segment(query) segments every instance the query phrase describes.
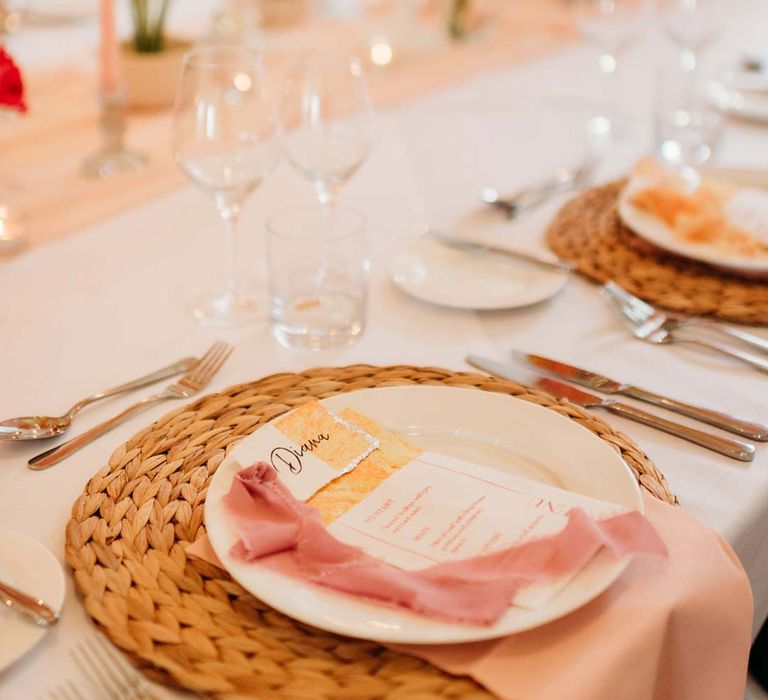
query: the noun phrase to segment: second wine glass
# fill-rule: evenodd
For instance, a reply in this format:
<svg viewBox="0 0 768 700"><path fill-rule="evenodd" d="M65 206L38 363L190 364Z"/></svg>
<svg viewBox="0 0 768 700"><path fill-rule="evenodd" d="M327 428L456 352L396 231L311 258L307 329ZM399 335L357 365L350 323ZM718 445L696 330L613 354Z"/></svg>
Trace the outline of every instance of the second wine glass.
<svg viewBox="0 0 768 700"><path fill-rule="evenodd" d="M318 198L322 204L333 204L338 201L340 189L365 160L371 148L373 111L363 76L362 64L359 59L331 51L309 53L296 63L290 71L285 82L280 102L280 117L283 129L284 149L287 158L314 186Z"/></svg>
<svg viewBox="0 0 768 700"><path fill-rule="evenodd" d="M722 29L726 19L725 10L729 5L721 0L660 0L660 8L664 29L679 49L681 67L686 71L692 73L698 68L699 52L716 37Z"/></svg>
<svg viewBox="0 0 768 700"><path fill-rule="evenodd" d="M601 113L590 118L588 125L590 137L599 141L615 137L618 118L617 72L619 60L635 40L647 18L648 0L572 0L572 6L576 14L577 23L582 34L598 51L598 67L604 79L604 98Z"/></svg>
<svg viewBox="0 0 768 700"><path fill-rule="evenodd" d="M173 150L177 163L192 182L212 196L227 231L230 272L225 289L191 308L193 315L204 324L229 327L241 326L265 316L265 303L248 295L240 275L239 232L238 223L244 201L272 170L279 157L278 127L273 104L267 93L261 56L250 48L235 46L204 46L190 52L185 59L175 106L173 132Z"/></svg>

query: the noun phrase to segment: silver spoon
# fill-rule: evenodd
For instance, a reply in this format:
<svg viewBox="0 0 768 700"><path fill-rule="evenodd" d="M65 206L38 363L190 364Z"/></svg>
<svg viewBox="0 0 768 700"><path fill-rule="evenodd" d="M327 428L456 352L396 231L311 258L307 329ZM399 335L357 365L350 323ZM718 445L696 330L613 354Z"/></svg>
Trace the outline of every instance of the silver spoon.
<svg viewBox="0 0 768 700"><path fill-rule="evenodd" d="M11 441L31 440L54 437L63 433L70 427L72 420L77 413L86 406L99 400L137 389L176 375L189 370L198 360L193 357L187 357L168 366L130 382L90 396L76 403L63 415L58 417L40 416L30 416L14 418L0 422L0 440Z"/></svg>
<svg viewBox="0 0 768 700"><path fill-rule="evenodd" d="M34 597L0 581L0 603L4 604L8 607L26 616L40 626L49 626L58 622L60 615L59 611L54 609L42 600Z"/></svg>

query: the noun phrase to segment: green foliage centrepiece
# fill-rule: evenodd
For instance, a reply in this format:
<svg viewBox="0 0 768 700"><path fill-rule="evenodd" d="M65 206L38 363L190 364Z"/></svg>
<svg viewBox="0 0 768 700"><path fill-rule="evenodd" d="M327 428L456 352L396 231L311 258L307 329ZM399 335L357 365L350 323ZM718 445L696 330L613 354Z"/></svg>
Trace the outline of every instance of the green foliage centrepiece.
<svg viewBox="0 0 768 700"><path fill-rule="evenodd" d="M165 47L164 25L170 0L131 0L134 22L134 49L140 53L153 53L162 51Z"/></svg>

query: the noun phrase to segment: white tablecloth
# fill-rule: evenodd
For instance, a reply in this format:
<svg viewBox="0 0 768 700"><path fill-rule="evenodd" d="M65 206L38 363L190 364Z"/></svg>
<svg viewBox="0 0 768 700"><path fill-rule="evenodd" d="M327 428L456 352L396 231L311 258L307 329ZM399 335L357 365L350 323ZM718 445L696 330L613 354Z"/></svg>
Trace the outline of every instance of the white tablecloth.
<svg viewBox="0 0 768 700"><path fill-rule="evenodd" d="M434 307L408 298L388 280L388 266L406 238L427 221L447 222L474 206L478 185L493 181L512 190L583 154L580 126L598 87L589 48L576 46L534 64L501 71L379 116L376 151L344 192L344 202L367 213L373 252L369 327L357 346L319 353L283 350L272 339L266 326L227 332L200 327L183 312L185 298L224 273L222 233L211 201L190 186L63 240L0 264L0 416L62 413L81 396L129 379L184 355L201 352L217 337L236 344L236 352L210 386L210 391L279 371L322 365L411 363L467 369L463 359L468 350L502 357L509 348L526 349L598 370L649 389L757 420L768 420L768 378L738 365L688 349L647 345L632 339L588 282L575 277L555 299L522 310L476 313ZM759 445L755 461L745 466L636 424L606 415L608 421L632 437L666 474L683 507L724 534L741 558L755 591L755 633L768 614L768 447ZM63 561L64 529L72 502L112 450L137 430L174 407L164 404L122 426L54 468L37 474L26 469L26 460L41 449L39 444L0 445L0 530L19 530L35 536ZM87 633L87 620L70 580L62 621L30 655L0 675L0 697L14 700L42 695L55 679L73 674L68 648ZM634 117L601 174L617 173L647 147L652 50L645 44L628 57L623 106ZM263 279L263 219L278 208L312 200L311 188L284 163L247 204L243 225L247 260ZM729 123L719 156L721 163L760 166L768 149L768 127ZM74 432L80 432L136 400L132 395L89 408L78 417ZM744 20L724 40L716 56L725 62L756 32L757 22ZM552 207L509 227L508 236L537 241Z"/></svg>

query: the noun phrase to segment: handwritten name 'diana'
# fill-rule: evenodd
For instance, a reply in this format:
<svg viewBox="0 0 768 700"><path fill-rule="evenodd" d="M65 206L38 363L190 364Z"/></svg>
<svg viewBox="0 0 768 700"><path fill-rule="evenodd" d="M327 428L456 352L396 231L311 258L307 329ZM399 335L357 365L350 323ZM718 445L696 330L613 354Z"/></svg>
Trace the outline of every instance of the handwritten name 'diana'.
<svg viewBox="0 0 768 700"><path fill-rule="evenodd" d="M310 453L316 449L322 441L329 441L329 434L320 433L316 438L311 438L305 442L297 449L286 447L277 447L272 450L270 454L270 460L271 464L276 471L280 472L282 468L287 467L292 474L299 474L302 470L302 464L301 459L305 454Z"/></svg>

